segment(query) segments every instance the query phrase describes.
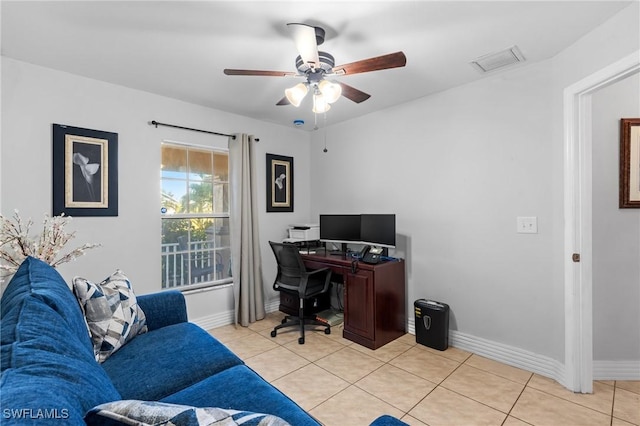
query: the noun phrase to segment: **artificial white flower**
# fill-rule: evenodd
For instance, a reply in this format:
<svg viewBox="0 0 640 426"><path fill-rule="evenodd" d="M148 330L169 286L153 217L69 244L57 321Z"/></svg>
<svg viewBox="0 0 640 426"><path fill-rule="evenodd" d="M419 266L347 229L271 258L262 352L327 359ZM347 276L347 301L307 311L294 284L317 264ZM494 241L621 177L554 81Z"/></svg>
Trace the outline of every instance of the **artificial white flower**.
<svg viewBox="0 0 640 426"><path fill-rule="evenodd" d="M37 237L31 238L29 234L33 221L29 219L24 223L16 209L11 220L0 214L0 262L0 274L7 275L14 273L26 257L30 256L44 261L54 267L73 260L85 254L85 251L99 246L101 244L87 243L75 249L64 255L59 256L59 253L68 242L75 237L75 232L65 232L64 228L73 218L63 215L50 217L45 214L42 233Z"/></svg>

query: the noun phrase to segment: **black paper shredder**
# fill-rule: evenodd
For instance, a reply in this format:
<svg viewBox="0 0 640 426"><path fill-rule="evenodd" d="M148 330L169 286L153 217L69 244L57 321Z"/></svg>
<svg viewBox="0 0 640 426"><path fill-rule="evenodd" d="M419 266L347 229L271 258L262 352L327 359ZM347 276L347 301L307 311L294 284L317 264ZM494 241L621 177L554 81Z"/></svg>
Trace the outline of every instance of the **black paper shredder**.
<svg viewBox="0 0 640 426"><path fill-rule="evenodd" d="M414 301L416 342L423 345L442 351L448 349L449 307L447 304L431 300L421 299Z"/></svg>

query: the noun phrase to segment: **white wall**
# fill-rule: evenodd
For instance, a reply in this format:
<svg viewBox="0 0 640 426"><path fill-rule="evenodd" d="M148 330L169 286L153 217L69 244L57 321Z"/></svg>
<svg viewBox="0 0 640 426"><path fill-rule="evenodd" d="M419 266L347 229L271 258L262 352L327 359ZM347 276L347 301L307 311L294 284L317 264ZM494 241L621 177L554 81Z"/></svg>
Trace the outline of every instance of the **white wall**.
<svg viewBox="0 0 640 426"><path fill-rule="evenodd" d="M547 108L551 75L549 62L521 68L511 73L473 83L331 128L328 135L329 153L323 154L316 139L312 151L312 213L369 212L397 213L397 231L403 237L397 252L407 259L408 289L407 312L411 313L414 300L425 297L448 303L451 307L452 328L476 336L546 354L559 343L553 327L542 327L562 321L562 311L550 308L547 298L555 281L552 272L552 180L547 170L551 153L551 111ZM516 234L516 216L537 216L540 233L533 235Z"/></svg>
<svg viewBox="0 0 640 426"><path fill-rule="evenodd" d="M640 73L598 91L592 96L593 114L593 260L593 345L594 361L640 360L640 209L618 209L619 170L620 118L640 117Z"/></svg>
<svg viewBox="0 0 640 426"><path fill-rule="evenodd" d="M225 139L147 125L150 119L228 133L237 132L251 133L259 137L258 159L267 152L295 156L295 214L263 213L260 217L265 286L269 289L276 269L266 240L283 238L287 224L315 220L320 212L396 212L400 237L397 254L407 259L409 316L413 300L426 296L451 304L453 328L471 336L508 345L564 362L563 203L563 168L562 89L639 48L638 2L633 4L551 60L527 66L326 129L328 153L323 153L324 130L309 134L218 111L2 58L2 142L0 206L4 215L16 208L37 219L51 210L51 122L119 132L120 214L117 218L74 218L79 242L98 241L105 246L60 269L67 280L78 274L98 281L119 267L129 274L140 294L158 290L160 281L159 142L165 139L219 146ZM188 296L191 319L228 313L232 306L229 289ZM515 234L518 215L538 217L539 233L532 235ZM264 161L258 161L258 177L265 176ZM264 188L260 188L261 211L265 212ZM615 338L621 340L627 336L618 329ZM268 299L275 299L275 293L268 289Z"/></svg>
<svg viewBox="0 0 640 426"><path fill-rule="evenodd" d="M398 231L402 236L397 253L407 259L408 285L407 312L411 313L414 299L426 297L449 303L452 311L452 329L477 338L498 342L564 363L563 189L563 88L637 50L640 45L637 1L549 61L530 65L329 128L327 135L328 153L322 153L323 132L312 135L312 214L350 212L396 212ZM529 235L516 233L516 216L538 216L539 234ZM637 101L637 92L622 95ZM625 338L619 329L616 339Z"/></svg>
<svg viewBox="0 0 640 426"><path fill-rule="evenodd" d="M58 268L68 282L76 275L100 281L119 267L131 278L135 290L141 294L160 290L160 193L159 186L160 142L165 139L226 148L227 138L162 127L155 128L147 123L152 120L225 133L248 133L260 138L257 149L261 236L266 295L269 300L278 297L270 288L275 275L275 263L268 244L268 239L282 239L288 223L308 221L310 200L309 189L309 135L299 130L286 128L114 85L28 64L8 58L2 58L2 141L1 186L2 214L9 215L17 208L24 217L32 217L38 226L45 213L51 214L52 198L52 123L116 132L119 138L119 217L74 217L72 223L77 233L76 243L95 242L103 244L101 248L91 251L73 263ZM265 188L266 152L294 156L295 190L295 213L266 213ZM229 314L233 308L231 288L187 296L190 319L197 319L216 314Z"/></svg>

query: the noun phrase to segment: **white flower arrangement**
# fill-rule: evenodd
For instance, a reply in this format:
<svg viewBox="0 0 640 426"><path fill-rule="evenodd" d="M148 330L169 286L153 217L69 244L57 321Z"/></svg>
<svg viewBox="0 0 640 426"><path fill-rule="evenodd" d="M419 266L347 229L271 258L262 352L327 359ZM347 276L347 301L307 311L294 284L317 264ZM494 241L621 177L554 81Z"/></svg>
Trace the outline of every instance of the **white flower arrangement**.
<svg viewBox="0 0 640 426"><path fill-rule="evenodd" d="M45 214L43 225L43 231L39 236L32 238L29 234L33 221L29 218L25 224L16 209L12 218L10 219L0 215L0 275L9 275L14 273L19 267L26 257L30 256L42 260L55 268L59 265L73 260L85 254L85 251L99 246L101 244L87 243L59 257L59 253L69 241L75 237L75 232L66 232L64 228L71 221L72 217L63 215L51 217Z"/></svg>

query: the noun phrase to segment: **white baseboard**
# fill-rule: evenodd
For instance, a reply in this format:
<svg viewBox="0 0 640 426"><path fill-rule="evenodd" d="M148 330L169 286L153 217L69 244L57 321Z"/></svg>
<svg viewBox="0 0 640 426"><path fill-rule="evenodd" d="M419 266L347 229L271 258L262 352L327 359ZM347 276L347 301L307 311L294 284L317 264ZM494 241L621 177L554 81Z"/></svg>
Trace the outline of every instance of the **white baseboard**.
<svg viewBox="0 0 640 426"><path fill-rule="evenodd" d="M564 364L551 358L515 347L477 337L454 330L449 330L449 345L487 358L550 378L566 386ZM640 361L594 361L594 380L640 380ZM234 312L233 310L198 318L190 321L207 330L231 324L234 320ZM279 311L279 298L265 303L265 311L269 313ZM415 318L410 318L407 324L408 333L415 335Z"/></svg>
<svg viewBox="0 0 640 426"><path fill-rule="evenodd" d="M493 360L547 377L557 381L564 386L566 385L564 364L551 358L515 347L477 337L461 332L454 330L449 330L449 345L484 357ZM410 318L408 322L408 329L410 333L415 335L415 318Z"/></svg>
<svg viewBox="0 0 640 426"><path fill-rule="evenodd" d="M190 319L190 322L192 322L204 329L208 330L219 327L232 324L234 323L234 310L229 310L231 311L222 312L194 319ZM265 303L265 311L268 313L274 312L279 310L279 298Z"/></svg>
<svg viewBox="0 0 640 426"><path fill-rule="evenodd" d="M474 353L484 357L532 372L555 380L566 387L565 368L563 363L545 356L507 345L480 338L454 330L449 330L449 344L454 347ZM640 361L593 361L593 380L640 380ZM415 335L415 319L411 318L408 322L408 329L410 333Z"/></svg>
<svg viewBox="0 0 640 426"><path fill-rule="evenodd" d="M280 300L281 299L277 298L270 301L265 304L265 311L268 313L275 312L279 310Z"/></svg>
<svg viewBox="0 0 640 426"><path fill-rule="evenodd" d="M599 361L593 360L593 376L594 380L640 380L640 360L634 361Z"/></svg>
<svg viewBox="0 0 640 426"><path fill-rule="evenodd" d="M218 313L195 319L190 319L190 322L194 323L204 329L207 330L235 323L234 322L234 310Z"/></svg>

